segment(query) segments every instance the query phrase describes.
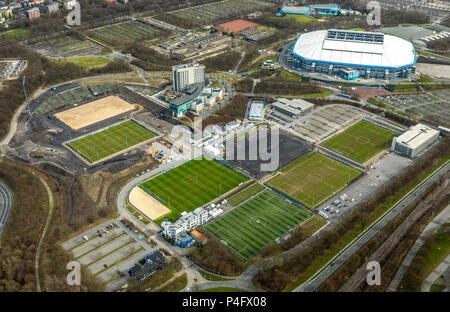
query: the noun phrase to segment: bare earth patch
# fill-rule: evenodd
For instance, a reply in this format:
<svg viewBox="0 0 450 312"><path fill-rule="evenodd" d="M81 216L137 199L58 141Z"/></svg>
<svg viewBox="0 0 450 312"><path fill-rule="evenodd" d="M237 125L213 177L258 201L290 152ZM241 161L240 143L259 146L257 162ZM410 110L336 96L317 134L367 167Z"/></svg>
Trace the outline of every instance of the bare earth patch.
<svg viewBox="0 0 450 312"><path fill-rule="evenodd" d="M169 209L157 200L143 190L139 187L134 187L129 195L129 200L131 204L150 219L154 220L166 214L172 210Z"/></svg>
<svg viewBox="0 0 450 312"><path fill-rule="evenodd" d="M109 96L68 110L55 114L57 118L75 130L85 127L98 122L115 116L134 109L133 105L128 103L117 96Z"/></svg>

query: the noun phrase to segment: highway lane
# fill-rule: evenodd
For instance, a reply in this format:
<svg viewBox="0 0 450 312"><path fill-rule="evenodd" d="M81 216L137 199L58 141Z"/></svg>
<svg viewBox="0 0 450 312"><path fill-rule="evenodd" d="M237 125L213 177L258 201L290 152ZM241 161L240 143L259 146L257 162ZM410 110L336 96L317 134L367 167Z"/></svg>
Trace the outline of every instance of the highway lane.
<svg viewBox="0 0 450 312"><path fill-rule="evenodd" d="M330 276L356 252L390 221L401 212L436 181L450 170L450 161L448 161L436 170L416 187L407 194L389 210L373 223L374 224L347 245L347 246L324 266L314 275L308 280L293 290L295 292L309 292L313 291Z"/></svg>
<svg viewBox="0 0 450 312"><path fill-rule="evenodd" d="M2 233L8 217L12 202L10 193L6 186L1 183L0 184L0 234Z"/></svg>

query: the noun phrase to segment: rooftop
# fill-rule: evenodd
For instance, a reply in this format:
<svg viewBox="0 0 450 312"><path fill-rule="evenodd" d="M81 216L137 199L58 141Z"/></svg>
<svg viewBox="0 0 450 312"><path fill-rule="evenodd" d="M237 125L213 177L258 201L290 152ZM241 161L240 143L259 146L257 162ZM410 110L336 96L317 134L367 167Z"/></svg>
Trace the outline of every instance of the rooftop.
<svg viewBox="0 0 450 312"><path fill-rule="evenodd" d="M401 135L397 138L397 142L403 144L408 147L412 149L416 148L440 132L431 128L423 124L417 124Z"/></svg>
<svg viewBox="0 0 450 312"><path fill-rule="evenodd" d="M416 57L414 48L411 42L391 35L373 32L345 31L332 29L328 30L320 30L302 34L298 38L291 52L305 60L320 62L326 62L348 66L361 66L391 68L399 68L407 66L411 66L415 64Z"/></svg>
<svg viewBox="0 0 450 312"><path fill-rule="evenodd" d="M301 99L294 99L278 98L277 101L283 104L291 106L293 108L303 111L311 108L314 107L314 104Z"/></svg>

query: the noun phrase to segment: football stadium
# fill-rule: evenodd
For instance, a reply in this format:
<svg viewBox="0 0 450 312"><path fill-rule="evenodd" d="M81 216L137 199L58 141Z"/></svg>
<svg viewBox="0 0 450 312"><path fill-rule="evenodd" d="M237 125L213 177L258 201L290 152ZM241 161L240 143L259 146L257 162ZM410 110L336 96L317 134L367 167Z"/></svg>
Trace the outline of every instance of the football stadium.
<svg viewBox="0 0 450 312"><path fill-rule="evenodd" d="M288 61L291 66L302 71L324 73L330 75L336 75L348 80L359 78L374 79L406 78L411 73L415 73L416 53L412 43L403 39L390 35L374 32L350 31L330 29L332 30L320 30L302 34L297 39L292 48Z"/></svg>

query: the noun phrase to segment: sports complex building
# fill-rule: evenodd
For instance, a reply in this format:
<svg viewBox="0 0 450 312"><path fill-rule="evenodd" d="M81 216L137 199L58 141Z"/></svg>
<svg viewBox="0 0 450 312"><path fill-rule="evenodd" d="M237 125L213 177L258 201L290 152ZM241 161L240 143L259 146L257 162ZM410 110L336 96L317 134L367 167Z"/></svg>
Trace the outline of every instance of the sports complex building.
<svg viewBox="0 0 450 312"><path fill-rule="evenodd" d="M374 78L378 79L405 78L411 73L415 73L416 54L413 44L408 41L394 36L381 33L370 32L337 30L332 29L328 30L320 30L302 34L295 41L288 59L289 65L302 71L324 73L330 75L336 75L348 80L359 78Z"/></svg>

